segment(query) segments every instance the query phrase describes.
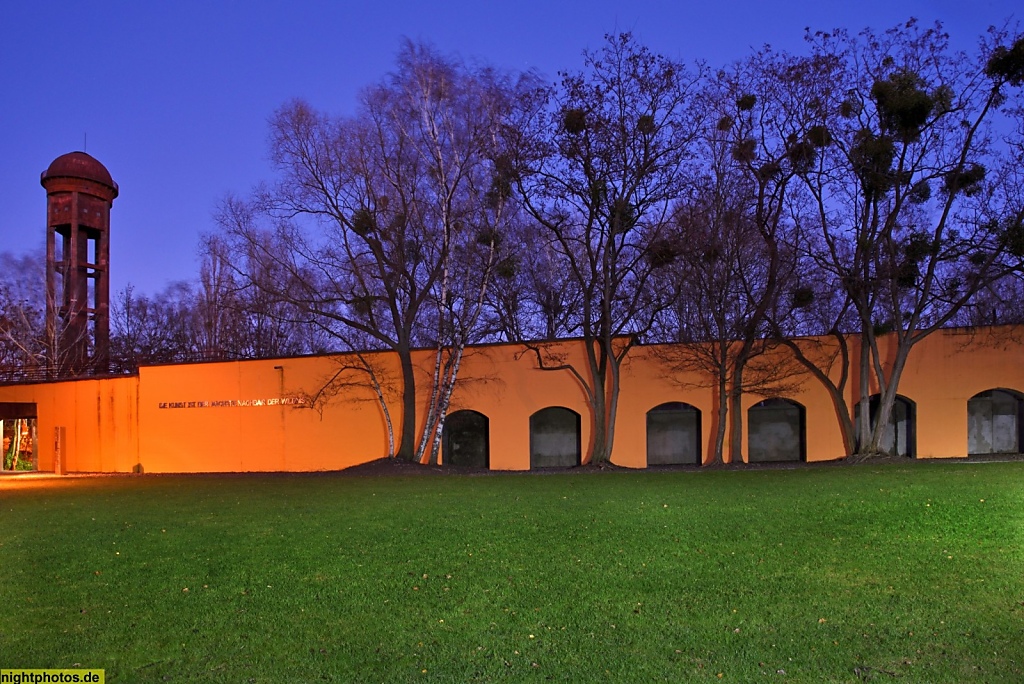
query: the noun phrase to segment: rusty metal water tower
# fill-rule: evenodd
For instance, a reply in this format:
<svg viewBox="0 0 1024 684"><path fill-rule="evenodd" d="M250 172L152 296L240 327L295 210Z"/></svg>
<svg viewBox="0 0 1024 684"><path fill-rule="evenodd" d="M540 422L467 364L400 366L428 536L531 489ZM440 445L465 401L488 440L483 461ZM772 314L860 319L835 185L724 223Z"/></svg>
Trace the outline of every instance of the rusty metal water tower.
<svg viewBox="0 0 1024 684"><path fill-rule="evenodd" d="M57 157L41 175L41 184L47 191L46 286L47 326L47 348L49 371L59 376L108 372L109 366L109 233L111 204L118 195L118 187L105 167L88 153L76 151Z"/></svg>

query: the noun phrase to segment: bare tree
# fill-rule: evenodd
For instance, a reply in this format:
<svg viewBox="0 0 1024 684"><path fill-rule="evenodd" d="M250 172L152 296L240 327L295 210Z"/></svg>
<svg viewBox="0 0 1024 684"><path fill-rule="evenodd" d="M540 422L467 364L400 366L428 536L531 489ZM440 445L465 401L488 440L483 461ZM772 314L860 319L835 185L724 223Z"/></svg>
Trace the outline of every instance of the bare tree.
<svg viewBox="0 0 1024 684"><path fill-rule="evenodd" d="M563 74L560 86L551 92L553 106L539 123L530 144L522 147L517 162L518 180L526 207L545 235L555 268L570 284L568 290L579 300L567 331L582 337L587 361L579 366L549 356L544 345L531 347L541 369L567 371L577 379L590 405L594 430L586 459L593 464L607 461L612 451L622 363L638 338L649 330L658 312L666 303L661 292L652 287L652 274L659 264L649 258L649 247L659 242L667 227L671 203L684 188L698 108L692 99L701 74L638 45L628 33L609 37L601 51L584 53L586 73Z"/></svg>
<svg viewBox="0 0 1024 684"><path fill-rule="evenodd" d="M201 355L208 358L230 358L244 355L239 353L246 344L246 328L243 310L242 292L236 281L234 272L229 263L230 255L224 242L216 236L208 236L200 242L200 272L194 296L196 321L195 325L196 337L195 346Z"/></svg>
<svg viewBox="0 0 1024 684"><path fill-rule="evenodd" d="M828 130L820 124L819 103L832 90L836 61L827 56L796 57L766 47L719 73L708 89L707 100L717 114L703 139L707 165L700 192L680 206L683 272L677 278L684 289L681 307L688 315L676 319L688 326L687 335L700 343L680 348L676 354L718 379L719 423L714 460L718 460L728 403L731 461L742 460L742 396L749 391L766 397L795 391L793 380L799 365L763 355L781 344L793 348L796 360L820 372L816 362L833 364L838 356L807 351L796 345L792 336L806 334L817 316L833 314L814 269L807 269L807 216L813 204L802 179L820 164L821 150L829 145ZM834 324L813 331L819 334L835 329ZM838 358L846 359L844 337ZM839 306L838 315L841 319L849 307Z"/></svg>
<svg viewBox="0 0 1024 684"><path fill-rule="evenodd" d="M728 429L730 447L729 461L742 462L741 443L743 418L741 400L746 392L770 397L794 391L795 364L780 362L778 356L765 356L779 345L771 337L767 320L781 308L776 299L790 263L769 250L740 192L722 193L712 181L703 188L711 196L678 205L673 243L662 247L662 258L671 257L673 262L657 275L663 289L674 292L673 303L658 319L658 336L661 340L679 343L656 347L656 354L675 377L683 377L689 385L712 388L717 406L716 432L710 463L719 464L725 460L723 450Z"/></svg>
<svg viewBox="0 0 1024 684"><path fill-rule="evenodd" d="M272 117L271 152L281 178L250 202L228 201L220 219L236 253L246 253L249 266L241 270L247 284L306 313L321 331L342 343L355 333L378 348L396 351L401 365L402 415L398 457L417 461L434 460L448 398L458 373L462 346L472 338L506 230L508 188L502 149L508 113L529 99L530 78L516 80L492 69L471 67L409 42L399 54L397 69L385 82L364 92L359 113L353 118L331 118L298 101L286 105ZM416 346L432 346L436 351L425 416L420 410L412 353ZM254 277L256 266L279 274L275 279Z"/></svg>
<svg viewBox="0 0 1024 684"><path fill-rule="evenodd" d="M6 252L0 254L0 363L4 379L14 379L26 373L42 372L46 364L46 344L45 305L43 296L44 260L41 255L31 255L16 256Z"/></svg>
<svg viewBox="0 0 1024 684"><path fill-rule="evenodd" d="M519 231L517 249L499 262L495 270L495 286L489 289L487 297L487 332L493 339L512 342L525 342L539 340L550 340L571 336L576 325L575 317L580 308L580 293L573 280L561 267L557 253L545 234L536 225L523 225Z"/></svg>
<svg viewBox="0 0 1024 684"><path fill-rule="evenodd" d="M289 281L289 273L277 263L260 258L251 251L233 253L228 244L218 235L204 237L201 251L202 261L200 279L196 286L197 340L201 353L210 357L227 358L268 358L327 351L328 343L325 335L306 309L285 298L274 296L273 292ZM246 274L244 278L238 277L240 272Z"/></svg>
<svg viewBox="0 0 1024 684"><path fill-rule="evenodd" d="M140 364L194 361L198 359L195 329L195 297L192 285L184 280L169 284L162 292L152 296L138 295L131 283L116 295L112 306L111 319L112 324L111 357L115 368L123 372L134 372Z"/></svg>
<svg viewBox="0 0 1024 684"><path fill-rule="evenodd" d="M793 366L775 360L761 364L756 361L772 348L770 321L788 318L793 310L789 293L795 286L800 207L798 178L814 161L817 150L803 97L826 84L826 73L816 61L792 58L764 48L749 58L719 72L704 93L705 106L715 113L700 136L705 166L696 191L676 208L678 233L669 253L680 255L680 264L674 268L683 301L670 311L687 313L675 318L695 344L678 348L675 354L683 365L695 365L714 377L719 401L719 419L713 463L721 460L727 414L731 416L729 423L730 462L742 461L743 393L776 394L792 389Z"/></svg>
<svg viewBox="0 0 1024 684"><path fill-rule="evenodd" d="M819 119L812 143L824 143L802 177L816 207L812 224L820 231L819 250L807 254L828 277L832 288L844 292L856 317L860 346L858 453L867 456L878 453L895 401L900 378L913 345L950 322L991 283L1007 275L1019 261L1020 251L1015 242L1020 222L1020 209L1009 200L1006 181L1019 165L992 129L1001 112L1019 105L1019 87L1024 70L1022 41L994 31L975 57L951 51L941 26L922 28L913 21L879 35L866 30L856 38L841 31L810 36L812 59L828 65L833 88L806 95ZM884 334L895 336L894 358L883 359L879 341ZM878 385L881 397L874 415L869 408L871 380ZM836 401L836 385L825 382Z"/></svg>
<svg viewBox="0 0 1024 684"><path fill-rule="evenodd" d="M88 350L93 346L93 336L88 327L81 324L81 320L61 316L59 302L47 301L45 282L45 259L42 255L30 254L17 257L4 252L0 257L3 275L0 279L0 360L4 367L1 374L10 379L55 379L102 372L88 356L82 358L82 349ZM62 293L58 292L53 295L59 299Z"/></svg>

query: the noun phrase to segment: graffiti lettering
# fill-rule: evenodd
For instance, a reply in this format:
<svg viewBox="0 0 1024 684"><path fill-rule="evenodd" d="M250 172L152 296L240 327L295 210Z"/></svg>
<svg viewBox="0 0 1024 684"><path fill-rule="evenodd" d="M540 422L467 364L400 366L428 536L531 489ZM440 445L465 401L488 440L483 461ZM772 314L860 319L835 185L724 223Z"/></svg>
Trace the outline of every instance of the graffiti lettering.
<svg viewBox="0 0 1024 684"><path fill-rule="evenodd" d="M158 402L158 409L216 408L235 407L295 406L300 407L306 406L306 400L301 397L284 397L245 399L229 400L225 399L208 401L190 401Z"/></svg>

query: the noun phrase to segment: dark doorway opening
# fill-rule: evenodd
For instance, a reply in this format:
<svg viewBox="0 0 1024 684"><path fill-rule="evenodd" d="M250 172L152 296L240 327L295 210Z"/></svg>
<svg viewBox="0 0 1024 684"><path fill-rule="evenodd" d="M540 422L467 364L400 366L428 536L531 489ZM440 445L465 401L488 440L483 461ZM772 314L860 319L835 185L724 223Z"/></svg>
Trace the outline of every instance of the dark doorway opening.
<svg viewBox="0 0 1024 684"><path fill-rule="evenodd" d="M802 461L806 459L805 415L803 406L794 401L778 398L764 400L750 408L748 412L748 459L749 463L772 462Z"/></svg>
<svg viewBox="0 0 1024 684"><path fill-rule="evenodd" d="M562 407L549 407L536 412L530 418L530 468L534 469L579 466L581 461L581 444L580 415L570 409Z"/></svg>
<svg viewBox="0 0 1024 684"><path fill-rule="evenodd" d="M442 438L443 461L446 465L477 468L489 468L489 420L484 414L471 410L454 411L446 417Z"/></svg>
<svg viewBox="0 0 1024 684"><path fill-rule="evenodd" d="M1024 396L1014 390L992 389L977 394L968 401L968 455L1020 453L1024 423Z"/></svg>
<svg viewBox="0 0 1024 684"><path fill-rule="evenodd" d="M653 407L646 415L647 465L696 465L701 463L701 412L691 405L680 402L670 402Z"/></svg>

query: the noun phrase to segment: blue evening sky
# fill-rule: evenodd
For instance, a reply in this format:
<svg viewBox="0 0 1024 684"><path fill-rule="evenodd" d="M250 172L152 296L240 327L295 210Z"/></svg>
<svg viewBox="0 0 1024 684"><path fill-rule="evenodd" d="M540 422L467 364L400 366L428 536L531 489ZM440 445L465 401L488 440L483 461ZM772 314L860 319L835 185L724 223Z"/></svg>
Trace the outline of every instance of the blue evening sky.
<svg viewBox="0 0 1024 684"><path fill-rule="evenodd" d="M215 229L211 213L225 193L245 194L255 183L272 177L267 158L267 118L281 104L298 96L331 113L351 113L359 90L387 73L403 37L431 42L442 51L512 70L535 69L554 82L558 71L579 69L583 50L599 47L606 32L631 31L651 49L684 60L702 59L716 67L738 59L761 44L800 50L804 28L889 28L914 16L928 23L942 19L956 46L970 50L989 25L1022 18L1018 3L1010 0L955 0L673 1L443 0L293 1L250 0L246 2L0 0L0 250L21 253L43 249L46 197L38 176L57 155L84 148L108 168L121 189L112 211L112 290L117 291L130 281L142 292L153 294L173 280L193 278L198 270L198 235Z"/></svg>

